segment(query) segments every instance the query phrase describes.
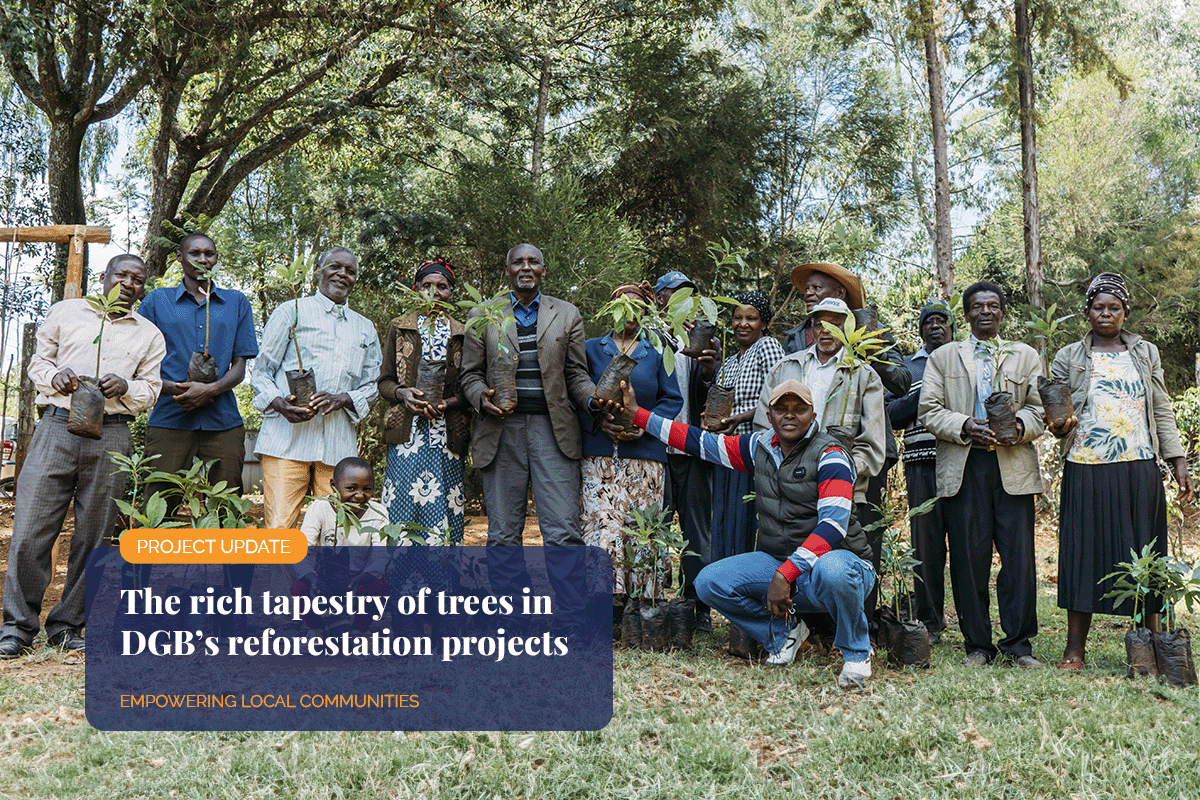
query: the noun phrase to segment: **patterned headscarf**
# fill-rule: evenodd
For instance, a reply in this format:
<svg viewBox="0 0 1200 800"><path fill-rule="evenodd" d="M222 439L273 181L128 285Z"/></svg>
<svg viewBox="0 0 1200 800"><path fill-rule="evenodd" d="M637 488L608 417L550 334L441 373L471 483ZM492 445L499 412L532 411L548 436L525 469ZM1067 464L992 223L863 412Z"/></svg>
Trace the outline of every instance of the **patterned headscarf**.
<svg viewBox="0 0 1200 800"><path fill-rule="evenodd" d="M452 289L456 284L456 276L453 266L449 260L443 257L436 257L433 259L425 262L418 267L413 282L415 288L423 278L433 273L441 273L446 279Z"/></svg>
<svg viewBox="0 0 1200 800"><path fill-rule="evenodd" d="M734 296L734 300L740 305L749 305L755 307L759 312L764 324L768 325L773 317L773 311L768 297L763 293L756 291L745 291Z"/></svg>
<svg viewBox="0 0 1200 800"><path fill-rule="evenodd" d="M1095 296L1101 293L1111 294L1121 300L1126 311L1129 310L1130 293L1123 277L1117 273L1105 272L1097 275L1092 281L1086 293L1086 307L1090 307Z"/></svg>
<svg viewBox="0 0 1200 800"><path fill-rule="evenodd" d="M649 305L653 306L655 302L655 297L653 289L647 281L639 283L625 283L620 285L614 289L610 296L610 301L627 292L635 293L638 297Z"/></svg>

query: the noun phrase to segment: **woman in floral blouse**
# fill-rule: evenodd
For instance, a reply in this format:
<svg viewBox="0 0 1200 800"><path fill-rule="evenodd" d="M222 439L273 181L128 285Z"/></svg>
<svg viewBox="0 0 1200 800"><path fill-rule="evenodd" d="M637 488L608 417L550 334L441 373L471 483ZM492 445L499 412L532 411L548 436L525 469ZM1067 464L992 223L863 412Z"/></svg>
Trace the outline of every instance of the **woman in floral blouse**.
<svg viewBox="0 0 1200 800"><path fill-rule="evenodd" d="M1129 602L1118 605L1105 596L1112 588L1111 581L1102 581L1119 562L1154 540L1157 551L1167 553L1167 515L1164 489L1155 456L1170 462L1182 503L1192 498L1193 488L1169 399L1157 347L1122 328L1129 311L1129 292L1121 275L1103 272L1093 280L1087 292L1085 315L1093 330L1080 341L1062 349L1053 361L1052 376L1069 382L1075 414L1059 427L1047 426L1059 440L1064 463L1060 509L1058 602L1068 613L1067 644L1058 668L1078 670L1084 667L1086 641L1093 613L1130 615Z"/></svg>

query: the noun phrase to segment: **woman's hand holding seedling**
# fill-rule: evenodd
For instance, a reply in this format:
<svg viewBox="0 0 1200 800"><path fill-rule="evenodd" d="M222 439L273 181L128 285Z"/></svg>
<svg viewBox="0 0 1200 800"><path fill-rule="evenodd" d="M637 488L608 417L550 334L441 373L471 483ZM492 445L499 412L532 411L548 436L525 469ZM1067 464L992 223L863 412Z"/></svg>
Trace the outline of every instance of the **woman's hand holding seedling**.
<svg viewBox="0 0 1200 800"><path fill-rule="evenodd" d="M1063 420L1061 425L1056 426L1047 415L1042 416L1050 433L1057 438L1062 438L1075 429L1079 421L1077 416L1073 414L1069 418Z"/></svg>
<svg viewBox="0 0 1200 800"><path fill-rule="evenodd" d="M446 404L444 400L437 408L423 400L424 392L413 387L397 387L396 392L396 399L402 402L407 410L416 416L421 416L431 420L437 418L445 408Z"/></svg>

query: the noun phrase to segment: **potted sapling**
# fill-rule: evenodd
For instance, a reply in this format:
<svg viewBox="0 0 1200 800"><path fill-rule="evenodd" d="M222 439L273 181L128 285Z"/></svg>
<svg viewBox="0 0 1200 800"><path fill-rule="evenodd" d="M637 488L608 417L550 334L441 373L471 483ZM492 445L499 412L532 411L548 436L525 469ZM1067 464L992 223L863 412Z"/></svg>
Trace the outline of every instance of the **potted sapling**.
<svg viewBox="0 0 1200 800"><path fill-rule="evenodd" d="M407 317L414 315L423 320L420 329L423 334L430 334L439 316L449 316L456 308L452 304L435 299L432 287L420 290L401 284L396 287L399 304L399 316ZM447 369L446 359L432 360L422 357L419 361L413 386L421 395L421 400L435 409L442 403Z"/></svg>
<svg viewBox="0 0 1200 800"><path fill-rule="evenodd" d="M210 336L210 311L213 280L217 270L213 269L200 269L196 275L201 283L205 298L205 340L203 352L194 350L190 358L187 373L188 382L215 383L219 376L219 371L216 362L209 352Z"/></svg>
<svg viewBox="0 0 1200 800"><path fill-rule="evenodd" d="M914 665L928 667L931 662L931 651L927 629L922 621L913 619L914 594L910 589L908 577L921 562L915 558L913 549L899 526L893 524L898 510L895 505L887 504L879 520L863 528L868 535L880 528L884 528L881 564L881 586L886 579L892 588L892 600L875 611L887 651L889 664L899 667ZM931 498L919 506L907 511L906 520L930 512L938 498Z"/></svg>
<svg viewBox="0 0 1200 800"><path fill-rule="evenodd" d="M851 391L856 373L861 369L879 360L876 355L891 346L882 336L889 329L877 327L873 330L858 326L854 315L848 315L841 326L822 319L821 325L842 345L843 356L836 366L846 367L849 371L845 384L840 390L842 394L842 407L838 425L826 428L827 432L831 435L850 453L857 431L846 426L846 422Z"/></svg>
<svg viewBox="0 0 1200 800"><path fill-rule="evenodd" d="M1114 588L1104 596L1119 604L1131 599L1133 603L1132 628L1124 635L1129 677L1148 674L1176 685L1193 685L1197 683L1189 632L1186 628L1176 629L1174 610L1177 603L1184 600L1190 612L1200 597L1200 567L1194 569L1180 558L1169 558L1155 552L1153 540L1143 548L1140 554L1132 549L1130 561L1118 563L1115 570L1101 581L1112 580ZM1157 598L1162 602L1159 611L1166 619L1166 631L1149 621L1149 602Z"/></svg>
<svg viewBox="0 0 1200 800"><path fill-rule="evenodd" d="M662 356L664 368L668 374L673 374L675 366L674 343L689 337L688 324L693 321L707 323L714 332L718 311L717 302L732 301L725 298L714 299L696 296L690 287L684 287L675 291L663 309L630 294L621 294L609 301L598 310L597 317L610 319L613 336L635 324L646 342ZM628 346L628 350L617 354L606 367L592 396L596 400L620 403L622 399L621 382L629 383L637 362L627 354L635 349L639 339L635 338ZM710 348L712 340L710 335L708 342L700 342L701 350ZM626 417L623 422L628 429L633 424Z"/></svg>
<svg viewBox="0 0 1200 800"><path fill-rule="evenodd" d="M1047 421L1053 427L1058 428L1065 424L1074 413L1069 385L1063 378L1048 380L1039 374L1038 381L1038 391L1042 400ZM1060 329L1061 324L1076 315L1072 314L1054 319L1058 304L1053 304L1040 315L1035 308L1030 319L1024 323L1032 332L1032 336L1040 344L1044 357L1049 358L1048 351Z"/></svg>
<svg viewBox="0 0 1200 800"><path fill-rule="evenodd" d="M291 329L291 343L297 355L297 369L286 371L289 394L294 398L292 402L297 406L307 406L316 392L317 383L314 370L304 368L301 350L297 342L296 333L299 319L298 310L298 300L307 283L313 262L313 258L299 255L288 266L276 268L275 273L282 283L292 289L294 314Z"/></svg>
<svg viewBox="0 0 1200 800"><path fill-rule="evenodd" d="M97 440L102 439L105 398L98 385L100 375L104 325L111 314L128 310L120 298L121 286L115 284L106 295L86 296L85 301L100 315L100 330L93 342L96 346L96 363L95 376L76 376L77 387L72 393L67 429L69 433L86 438Z"/></svg>
<svg viewBox="0 0 1200 800"><path fill-rule="evenodd" d="M457 305L468 313L464 327L466 331L472 332L482 340L491 334L496 337L496 355L487 366L487 385L494 392L490 401L504 412L512 411L517 404L516 373L520 354L510 350L506 343L506 335L515 322L512 312L511 293L507 288L489 299L484 299L480 292L468 283L465 287L470 299L458 301Z"/></svg>
<svg viewBox="0 0 1200 800"><path fill-rule="evenodd" d="M630 509L627 525L623 529L623 566L627 566L627 588L630 598L626 605L623 620L622 642L632 642L636 639L636 647L658 651L667 651L671 646L669 606L664 593L664 583L669 571L670 551L666 544L670 532L669 513L654 504L646 509ZM630 623L630 636L626 638L625 617L638 616L637 623ZM635 637L634 628L641 635Z"/></svg>
<svg viewBox="0 0 1200 800"><path fill-rule="evenodd" d="M1011 393L1000 390L1000 365L1003 358L1013 352L1010 342L1003 342L996 337L981 341L992 364L993 372L991 392L984 402L989 428L1000 442L1013 441L1018 438L1017 419Z"/></svg>

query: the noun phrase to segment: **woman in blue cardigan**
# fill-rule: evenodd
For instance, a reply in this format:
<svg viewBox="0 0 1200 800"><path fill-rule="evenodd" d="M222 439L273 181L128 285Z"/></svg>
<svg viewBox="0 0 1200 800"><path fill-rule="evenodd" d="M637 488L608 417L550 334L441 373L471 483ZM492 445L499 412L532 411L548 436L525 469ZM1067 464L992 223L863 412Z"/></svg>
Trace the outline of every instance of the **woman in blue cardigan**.
<svg viewBox="0 0 1200 800"><path fill-rule="evenodd" d="M627 525L630 510L662 505L667 457L665 445L632 425L627 428L603 418L597 419L585 414L580 416L583 429L582 492L582 531L586 544L605 548L612 555L614 566L614 596L637 594L645 587L632 586L628 569L622 565L625 560L623 528ZM586 351L591 378L597 383L608 364L621 352L638 362L629 378L638 398L645 398L650 410L669 419L674 418L683 406L677 380L666 372L661 354L649 345L637 322L630 322L625 329L586 341ZM654 307L654 294L648 283L620 285L612 294L610 300L626 293Z"/></svg>

